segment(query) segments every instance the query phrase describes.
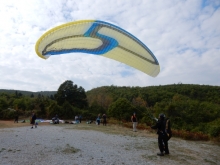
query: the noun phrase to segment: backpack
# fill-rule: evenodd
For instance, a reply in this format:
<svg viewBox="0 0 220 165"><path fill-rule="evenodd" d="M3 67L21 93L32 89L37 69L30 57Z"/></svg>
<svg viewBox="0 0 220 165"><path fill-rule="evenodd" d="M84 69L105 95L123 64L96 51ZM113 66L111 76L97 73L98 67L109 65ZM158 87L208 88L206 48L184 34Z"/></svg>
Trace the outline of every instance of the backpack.
<svg viewBox="0 0 220 165"><path fill-rule="evenodd" d="M168 141L172 136L171 125L170 120L171 119L167 118L165 124L165 131L168 137Z"/></svg>

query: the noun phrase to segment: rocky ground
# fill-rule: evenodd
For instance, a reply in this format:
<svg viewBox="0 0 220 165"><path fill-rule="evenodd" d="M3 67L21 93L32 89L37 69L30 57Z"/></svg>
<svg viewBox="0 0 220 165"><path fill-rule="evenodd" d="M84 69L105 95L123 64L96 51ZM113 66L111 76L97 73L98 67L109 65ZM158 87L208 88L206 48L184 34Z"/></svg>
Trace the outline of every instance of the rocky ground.
<svg viewBox="0 0 220 165"><path fill-rule="evenodd" d="M160 157L155 154L158 152L157 138L156 134L145 131L132 132L130 129L118 126L98 126L94 124L80 124L76 125L72 124L61 124L57 125L47 124L41 124L35 129L30 129L30 125L26 125L8 128L0 127L0 164L3 165L60 165L85 165L90 164L101 165L148 165L167 164L171 165L184 164L201 165L216 164L220 164L220 146L212 142L192 141L187 141L177 138L173 138L169 141L170 155Z"/></svg>

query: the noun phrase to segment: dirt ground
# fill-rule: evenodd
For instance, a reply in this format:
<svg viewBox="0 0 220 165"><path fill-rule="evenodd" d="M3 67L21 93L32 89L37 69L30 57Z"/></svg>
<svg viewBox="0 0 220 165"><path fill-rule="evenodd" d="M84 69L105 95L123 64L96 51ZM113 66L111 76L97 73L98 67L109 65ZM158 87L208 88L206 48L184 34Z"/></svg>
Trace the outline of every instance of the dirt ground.
<svg viewBox="0 0 220 165"><path fill-rule="evenodd" d="M155 154L158 152L157 141L157 137L156 133L149 132L148 130L140 130L137 132L133 132L131 129L116 125L98 126L94 124L87 124L84 122L81 124L74 125L70 124L59 124L55 127L61 127L66 130L66 129L75 130L90 130L102 132L106 134L124 136L138 139L135 143L136 150L140 151L148 154L143 154L141 159L154 162L154 164L162 164L166 162L165 164L186 164L199 165L197 164L204 165L220 165L220 144L210 141L191 141L185 140L178 138L172 137L169 142L170 154L163 157L159 157ZM14 121L4 121L0 120L0 133L3 128L27 127L31 127L30 123L14 123ZM40 123L39 126L54 126L53 124L45 123ZM132 147L128 145L125 150L129 151L132 150Z"/></svg>
<svg viewBox="0 0 220 165"><path fill-rule="evenodd" d="M25 123L21 123L22 119L21 121L20 119L18 123L14 123L14 121L12 120L0 120L0 129L3 128L7 128L20 127L27 126L31 126L30 122L28 121ZM49 125L49 123L41 123L41 125Z"/></svg>

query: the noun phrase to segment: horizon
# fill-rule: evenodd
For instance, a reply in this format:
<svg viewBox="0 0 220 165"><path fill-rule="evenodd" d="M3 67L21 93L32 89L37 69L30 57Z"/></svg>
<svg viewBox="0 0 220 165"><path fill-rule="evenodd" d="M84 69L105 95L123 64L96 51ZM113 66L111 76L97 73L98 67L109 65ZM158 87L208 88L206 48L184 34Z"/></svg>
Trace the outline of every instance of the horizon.
<svg viewBox="0 0 220 165"><path fill-rule="evenodd" d="M175 84L174 82L174 84L158 85L142 86L143 87L137 86L119 86L115 85L103 86L96 87L91 89L87 91L85 89L85 92L87 92L97 88L108 87L114 86L119 87L128 87L133 88L140 87L138 88L152 87L159 86L157 87L161 86L165 86L176 85L193 85L197 86L195 85L202 86L207 86L216 87L220 87L220 86L216 85L212 85L198 84L189 84L177 83ZM3 90L7 90L18 91L31 92L35 93L42 92L57 92L58 90L59 89L52 91L30 91L24 90L8 89L0 89L0 91ZM74 84L78 86L76 87L80 87L76 84Z"/></svg>

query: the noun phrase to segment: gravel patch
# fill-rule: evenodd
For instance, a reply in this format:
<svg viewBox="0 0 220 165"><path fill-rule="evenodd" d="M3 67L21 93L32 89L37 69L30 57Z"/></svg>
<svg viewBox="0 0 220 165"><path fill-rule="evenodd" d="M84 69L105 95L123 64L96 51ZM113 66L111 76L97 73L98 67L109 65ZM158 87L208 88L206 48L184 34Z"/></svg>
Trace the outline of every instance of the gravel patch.
<svg viewBox="0 0 220 165"><path fill-rule="evenodd" d="M134 135L135 136L119 135L109 134L97 131L73 129L75 125L67 125L63 126L55 125L47 125L45 126L39 126L38 128L30 129L30 127L24 127L0 129L0 164L3 165L60 165L85 165L89 164L91 165L95 164L96 165L100 164L105 165L135 165L174 164L219 164L220 162L219 156L220 150L220 146L205 142L197 142L187 141L175 138L171 139L169 144L171 154L161 157L155 156L158 151L157 140L157 136L142 137ZM138 135L138 131L134 133Z"/></svg>

